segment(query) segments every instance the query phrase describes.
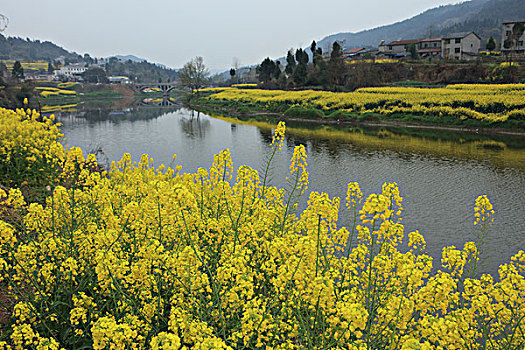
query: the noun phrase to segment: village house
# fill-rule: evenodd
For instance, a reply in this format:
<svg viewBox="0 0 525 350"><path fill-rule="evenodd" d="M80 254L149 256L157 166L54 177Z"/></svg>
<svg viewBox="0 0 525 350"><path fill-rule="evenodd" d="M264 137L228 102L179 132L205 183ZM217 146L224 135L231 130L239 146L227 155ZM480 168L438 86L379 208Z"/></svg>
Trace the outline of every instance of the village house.
<svg viewBox="0 0 525 350"><path fill-rule="evenodd" d="M477 59L479 48L480 50L481 39L476 33L472 32L463 32L461 33L454 33L449 35L442 38L442 58L446 59L467 60Z"/></svg>
<svg viewBox="0 0 525 350"><path fill-rule="evenodd" d="M362 55L367 52L366 48L354 48L356 49L351 49L345 52L344 54L345 58L350 59L354 59L358 58Z"/></svg>
<svg viewBox="0 0 525 350"><path fill-rule="evenodd" d="M525 54L525 19L523 20L503 21L502 26L502 46L501 50L503 54L510 53ZM516 36L520 34L521 32L521 36Z"/></svg>
<svg viewBox="0 0 525 350"><path fill-rule="evenodd" d="M408 40L401 40L393 41L388 43L382 42L379 47L379 54L387 57L388 58L401 58L405 57L409 55L410 45L416 45L416 50L421 39L410 39Z"/></svg>
<svg viewBox="0 0 525 350"><path fill-rule="evenodd" d="M85 63L80 63L78 64L72 64L65 66L64 66L59 69L54 71L54 76L57 77L62 77L71 78L77 76L79 76L87 70L88 68Z"/></svg>
<svg viewBox="0 0 525 350"><path fill-rule="evenodd" d="M419 39L399 40L386 43L383 40L379 46L379 54L388 58L402 58L410 55L411 46L413 45L417 53L419 58L438 57L441 55L441 38L426 38L424 39Z"/></svg>
<svg viewBox="0 0 525 350"><path fill-rule="evenodd" d="M421 40L418 45L418 53L420 58L426 58L441 57L441 52L442 38L426 38Z"/></svg>
<svg viewBox="0 0 525 350"><path fill-rule="evenodd" d="M132 82L129 77L125 76L109 76L108 79L110 83L115 84L131 84Z"/></svg>

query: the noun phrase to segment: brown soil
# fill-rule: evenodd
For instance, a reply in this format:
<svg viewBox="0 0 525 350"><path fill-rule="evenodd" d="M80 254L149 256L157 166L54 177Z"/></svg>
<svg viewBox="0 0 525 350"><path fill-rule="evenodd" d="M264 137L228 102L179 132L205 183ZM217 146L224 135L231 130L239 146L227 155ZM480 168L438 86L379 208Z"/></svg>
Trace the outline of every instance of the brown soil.
<svg viewBox="0 0 525 350"><path fill-rule="evenodd" d="M14 299L10 294L6 286L2 285L0 285L0 328L9 321L12 312L11 308L14 303Z"/></svg>

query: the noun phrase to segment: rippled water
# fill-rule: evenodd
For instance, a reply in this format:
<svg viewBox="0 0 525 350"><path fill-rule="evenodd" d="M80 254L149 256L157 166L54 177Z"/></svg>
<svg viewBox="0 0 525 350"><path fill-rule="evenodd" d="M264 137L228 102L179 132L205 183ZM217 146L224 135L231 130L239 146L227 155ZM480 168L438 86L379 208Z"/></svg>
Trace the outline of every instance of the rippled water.
<svg viewBox="0 0 525 350"><path fill-rule="evenodd" d="M285 186L290 157L296 144L304 144L307 149L310 177L310 190L326 192L332 196L345 197L347 182L358 181L365 195L380 191L384 182L397 182L404 200L404 224L406 233L418 229L426 238L428 251L439 263L441 248L446 245L463 246L464 242L475 239L476 235L472 225L474 199L481 194L487 194L494 205L497 218L486 239L481 269L485 272L496 273L498 265L505 262L520 249L525 249L525 138L507 136L494 139L479 135L424 131L415 136L408 136L395 129L360 129L345 131L301 125L290 125L287 130L286 147L274 162L272 184ZM185 109L173 110L144 108L114 113L96 111L59 116L68 145L81 146L85 151L103 150L102 162L117 160L128 151L136 161L145 152L158 164L172 165L172 155L177 153L177 164L182 164L184 172L192 172L201 167L210 167L214 155L224 148L230 148L235 166L246 164L260 171L270 148L272 125L264 123L247 123L226 119L215 118ZM345 223L347 219L343 211L340 222Z"/></svg>

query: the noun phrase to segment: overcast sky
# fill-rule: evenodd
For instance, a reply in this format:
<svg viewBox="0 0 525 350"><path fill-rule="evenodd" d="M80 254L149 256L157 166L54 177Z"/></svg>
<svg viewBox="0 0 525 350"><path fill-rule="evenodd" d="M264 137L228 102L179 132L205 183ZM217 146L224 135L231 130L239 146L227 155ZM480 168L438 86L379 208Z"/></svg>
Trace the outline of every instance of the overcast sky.
<svg viewBox="0 0 525 350"><path fill-rule="evenodd" d="M247 0L50 0L43 1L28 0L1 0L0 12L9 18L9 24L4 35L51 41L67 49L81 54L88 53L95 57L105 57L117 54L132 54L150 61L177 68L195 56L203 56L207 66L214 70L230 68L234 56L243 65L257 64L268 56L275 58L284 56L288 49L308 46L312 40L319 40L330 34L341 32L356 32L405 19L436 6L461 2L460 0L266 0L259 1Z"/></svg>

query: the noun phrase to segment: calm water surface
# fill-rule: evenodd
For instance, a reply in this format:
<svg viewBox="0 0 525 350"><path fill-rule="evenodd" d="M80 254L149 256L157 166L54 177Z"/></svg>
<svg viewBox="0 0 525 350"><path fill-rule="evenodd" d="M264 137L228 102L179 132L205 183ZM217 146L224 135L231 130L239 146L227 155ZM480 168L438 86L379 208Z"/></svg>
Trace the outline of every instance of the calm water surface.
<svg viewBox="0 0 525 350"><path fill-rule="evenodd" d="M497 218L486 239L484 256L481 266L483 272L496 273L498 265L507 262L512 255L525 246L525 138L505 136L494 140L480 135L441 133L426 131L412 137L393 129L371 129L344 131L317 127L288 125L286 146L275 161L272 176L273 185L284 186L294 145L304 144L307 150L310 178L310 190L320 191L345 199L347 182L358 181L365 195L379 191L384 182L398 182L403 199L405 233L418 229L427 239L427 250L435 259L434 265L439 264L441 248L446 245L462 247L466 241L476 239L475 231L472 225L474 199L481 194L487 194L494 205ZM177 153L177 164L183 165L183 172L192 172L201 167L209 167L213 160L213 155L226 148L230 149L235 166L247 165L260 171L269 151L272 136L271 125L262 123L244 123L232 120L215 118L185 109L173 110L146 108L138 108L121 112L96 111L58 115L68 144L81 147L85 151L102 150L101 162L118 161L125 151L131 153L133 159L138 161L143 153L149 154L157 164L173 165L172 156ZM343 211L340 222L344 224L348 219Z"/></svg>

